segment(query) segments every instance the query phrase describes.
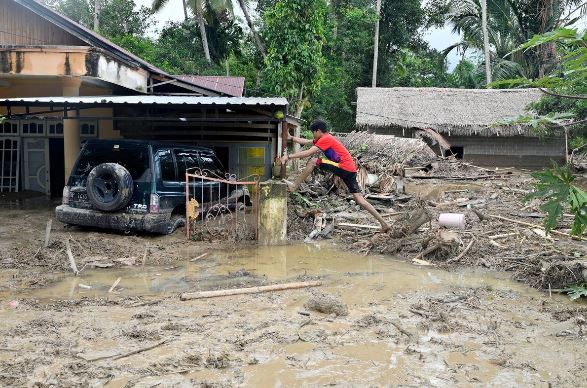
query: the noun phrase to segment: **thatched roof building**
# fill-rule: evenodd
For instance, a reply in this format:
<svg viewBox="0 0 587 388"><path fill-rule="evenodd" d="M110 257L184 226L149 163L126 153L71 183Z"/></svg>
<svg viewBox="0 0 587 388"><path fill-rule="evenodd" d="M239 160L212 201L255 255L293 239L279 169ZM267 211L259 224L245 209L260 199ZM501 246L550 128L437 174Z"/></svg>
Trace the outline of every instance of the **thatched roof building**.
<svg viewBox="0 0 587 388"><path fill-rule="evenodd" d="M427 141L436 152L454 156L481 165L496 166L541 167L550 165L552 160L559 162L565 161L566 144L563 135L539 136L527 125L508 124L507 121L524 114L529 104L538 100L542 94L538 89L510 89L506 90L488 89L397 88L358 88L356 129L365 131L410 138L420 137Z"/></svg>
<svg viewBox="0 0 587 388"><path fill-rule="evenodd" d="M393 128L418 129L430 128L440 133L450 136L468 136L472 135L491 136L533 136L528 127L519 125L496 124L523 114L527 106L540 98L541 92L536 89L454 89L432 88L358 88L357 114L356 123L358 129L380 128L387 127Z"/></svg>

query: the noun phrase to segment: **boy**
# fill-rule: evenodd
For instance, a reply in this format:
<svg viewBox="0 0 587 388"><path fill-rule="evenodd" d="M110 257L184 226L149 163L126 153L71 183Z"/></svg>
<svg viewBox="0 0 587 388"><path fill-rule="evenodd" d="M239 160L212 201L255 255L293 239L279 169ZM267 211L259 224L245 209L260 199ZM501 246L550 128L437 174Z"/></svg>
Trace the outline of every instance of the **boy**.
<svg viewBox="0 0 587 388"><path fill-rule="evenodd" d="M390 227L373 206L364 198L362 194L356 178L357 169L352 157L348 151L341 143L341 142L329 133L327 125L324 121L317 119L310 124L309 128L312 132L314 140L312 140L291 136L288 132L288 140L291 140L301 145L313 145L307 150L289 155L284 155L281 159L281 163L285 164L289 159L304 158L320 152L324 154L325 158L311 158L302 172L298 177L294 183L284 180L290 192L296 191L301 183L309 176L316 167L320 168L321 170L328 171L341 178L344 182L353 196L356 203L365 209L381 224L382 232L390 231Z"/></svg>

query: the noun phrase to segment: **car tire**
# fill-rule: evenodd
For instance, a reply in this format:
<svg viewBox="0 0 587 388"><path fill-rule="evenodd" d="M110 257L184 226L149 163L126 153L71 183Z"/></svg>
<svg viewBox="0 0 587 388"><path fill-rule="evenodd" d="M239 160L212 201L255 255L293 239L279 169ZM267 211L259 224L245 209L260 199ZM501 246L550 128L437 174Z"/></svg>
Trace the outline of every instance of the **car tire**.
<svg viewBox="0 0 587 388"><path fill-rule="evenodd" d="M115 163L102 163L92 169L88 175L86 188L89 201L97 209L102 211L111 212L119 210L127 206L131 199L133 194L134 183L131 175L127 169L120 165Z"/></svg>
<svg viewBox="0 0 587 388"><path fill-rule="evenodd" d="M178 214L176 214L171 216L168 227L168 234L173 234L178 228L183 227L185 226L186 222L185 217L182 216Z"/></svg>

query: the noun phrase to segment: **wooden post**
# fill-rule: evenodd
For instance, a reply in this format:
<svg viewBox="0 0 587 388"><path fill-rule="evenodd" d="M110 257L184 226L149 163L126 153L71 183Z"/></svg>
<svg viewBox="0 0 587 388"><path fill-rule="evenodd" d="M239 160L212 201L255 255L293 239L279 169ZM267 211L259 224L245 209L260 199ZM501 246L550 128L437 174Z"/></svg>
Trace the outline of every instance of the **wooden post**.
<svg viewBox="0 0 587 388"><path fill-rule="evenodd" d="M288 123L284 120L283 122L282 120L281 133L281 140L282 138L281 147L281 156L285 155L287 151L288 133ZM281 167L281 171L280 172L281 178L286 178L286 165L282 163Z"/></svg>

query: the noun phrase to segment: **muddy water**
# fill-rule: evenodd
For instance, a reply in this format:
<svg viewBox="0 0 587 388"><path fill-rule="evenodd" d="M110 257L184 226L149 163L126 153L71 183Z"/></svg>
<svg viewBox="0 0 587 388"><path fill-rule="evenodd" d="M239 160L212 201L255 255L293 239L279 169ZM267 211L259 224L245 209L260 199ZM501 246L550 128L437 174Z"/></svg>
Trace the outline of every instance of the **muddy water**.
<svg viewBox="0 0 587 388"><path fill-rule="evenodd" d="M127 305L106 305L58 308L52 311L16 310L0 307L0 321L13 329L4 333L3 347L24 349L28 352L64 345L59 354L34 370L32 381L50 382L54 375L71 385L81 384L80 374L70 368L82 368L81 360L107 355L115 355L152 344L162 337L171 341L155 349L120 360L92 361L82 365L88 375L96 376L108 369L109 379L93 379L89 385L129 386L191 386L196 383L248 386L378 386L401 385L430 386L463 386L576 385L586 378L581 359L586 355L584 341L558 338L556 334L562 331L578 332L573 322L556 322L540 310L546 302L576 309L566 298L555 296L547 301L544 295L509 280L506 274L465 271L448 273L429 267L418 267L388 257L376 256L363 257L340 251L330 244L319 244L209 252L206 258L190 261L204 252L194 246L181 251L182 261L167 267L133 267L122 270L87 270L77 277L67 275L45 289L11 291L0 296L0 300L35 298L45 302L89 296L113 299L139 295L162 301L159 305L133 308ZM182 302L174 295L181 291L231 287L242 285L297 280L306 276L321 277L324 283L320 289L291 291ZM303 305L315 292L329 292L348 306L350 315L343 317L330 316L306 310ZM39 314L58 328L47 331L37 327ZM227 365L220 367L205 360L220 355ZM391 324L396 321L414 337L408 338ZM0 362L9 362L11 355L0 352ZM120 277L115 291L109 293L110 287ZM69 357L72 347L74 342L77 356ZM14 336L13 332L24 333L22 340ZM35 345L35 332L42 334ZM424 318L410 310L423 311ZM195 361L194 355L205 361Z"/></svg>
<svg viewBox="0 0 587 388"><path fill-rule="evenodd" d="M534 293L517 283L508 280L508 275L491 272L473 272L469 269L461 272L448 272L426 267L419 267L387 257L371 255L366 257L338 250L329 243L312 245L301 245L244 249L235 252L225 251L210 252L205 258L192 261L203 253L199 248L182 248L180 254L184 260L170 266L136 266L119 269L95 269L85 270L78 276L66 275L50 286L42 289L16 290L0 295L6 297L15 296L40 299L68 299L122 295L127 296L144 296L167 295L190 290L217 288L230 279L245 275L272 282L285 281L301 276L323 276L334 279L353 278L351 288L360 287L370 291L366 293L355 293L342 286L341 291L350 304L384 299L395 293L414 291L441 291L455 287L477 287L484 286L518 290L529 293ZM0 273L0 279L11 276L10 271ZM110 291L111 286L120 278L115 290Z"/></svg>

